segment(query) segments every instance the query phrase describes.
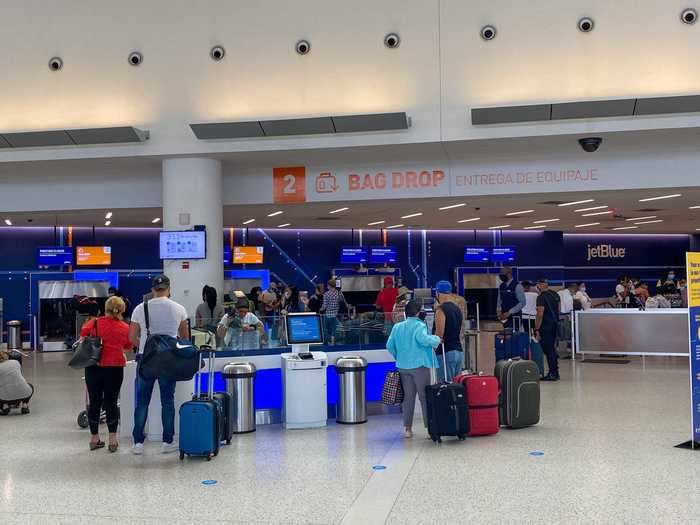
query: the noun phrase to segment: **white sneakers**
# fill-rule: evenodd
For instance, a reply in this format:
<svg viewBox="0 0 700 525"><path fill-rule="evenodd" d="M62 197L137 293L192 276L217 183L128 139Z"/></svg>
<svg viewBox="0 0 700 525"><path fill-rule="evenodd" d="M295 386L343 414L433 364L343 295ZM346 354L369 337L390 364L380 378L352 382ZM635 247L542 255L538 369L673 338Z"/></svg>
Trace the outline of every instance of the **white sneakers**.
<svg viewBox="0 0 700 525"><path fill-rule="evenodd" d="M161 446L161 453L167 454L179 451L179 447L175 442L171 443L167 443L163 442ZM144 443L137 443L132 446L132 453L135 455L144 455Z"/></svg>

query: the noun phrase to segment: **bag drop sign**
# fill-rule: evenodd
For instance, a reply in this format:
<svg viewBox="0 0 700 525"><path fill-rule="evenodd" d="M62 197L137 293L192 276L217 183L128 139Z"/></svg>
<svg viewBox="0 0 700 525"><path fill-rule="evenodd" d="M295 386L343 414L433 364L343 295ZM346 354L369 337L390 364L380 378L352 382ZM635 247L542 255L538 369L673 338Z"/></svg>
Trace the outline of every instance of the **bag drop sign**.
<svg viewBox="0 0 700 525"><path fill-rule="evenodd" d="M589 244L587 246L587 262L596 259L624 259L626 255L626 248L615 247L609 244L593 246Z"/></svg>

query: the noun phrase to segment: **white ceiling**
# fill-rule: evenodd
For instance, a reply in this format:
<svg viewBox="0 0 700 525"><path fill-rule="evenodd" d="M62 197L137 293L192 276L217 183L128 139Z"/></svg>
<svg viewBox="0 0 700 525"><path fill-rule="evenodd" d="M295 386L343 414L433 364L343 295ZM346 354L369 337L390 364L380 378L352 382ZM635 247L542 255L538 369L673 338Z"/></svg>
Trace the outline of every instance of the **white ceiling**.
<svg viewBox="0 0 700 525"><path fill-rule="evenodd" d="M493 226L510 225L506 229L520 229L536 225L535 220L560 219L549 223L542 229L573 232L658 233L695 233L700 231L700 209L688 209L692 206L700 206L700 187L689 188L534 194L476 197L467 199L451 198L404 199L323 203L310 203L298 205L260 205L228 206L224 208L224 226L229 227L240 227L245 220L256 219L249 227L274 228L285 223L291 223L290 228L378 228L399 224L415 228L440 229L486 229ZM112 227L151 227L153 218L162 216L159 208L128 209L12 213L8 215L0 215L0 219L10 218L15 226L104 226L106 211L113 211ZM651 216L664 222L637 225L635 229L613 230L615 228L635 226L635 221L629 219ZM680 193L681 197L640 203L641 198ZM592 203L563 207L557 206L555 202L569 202L594 198ZM507 213L533 209L533 213L511 216ZM441 211L440 207L463 203L462 207ZM603 209L580 212L574 210L608 205ZM612 211L613 213L585 217L585 213ZM400 217L414 213L424 214L407 220ZM266 215L282 209L283 214L271 218ZM601 223L593 226L576 228L576 224ZM384 224L371 227L367 223L384 220ZM457 221L477 217L478 221L463 223ZM329 212L343 207L350 209L334 214Z"/></svg>

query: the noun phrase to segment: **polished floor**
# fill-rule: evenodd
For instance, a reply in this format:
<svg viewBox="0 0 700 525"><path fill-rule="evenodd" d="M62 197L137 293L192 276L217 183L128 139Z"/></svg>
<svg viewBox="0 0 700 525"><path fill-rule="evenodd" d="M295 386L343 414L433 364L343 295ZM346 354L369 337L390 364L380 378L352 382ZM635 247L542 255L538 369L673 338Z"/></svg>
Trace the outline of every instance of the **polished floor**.
<svg viewBox="0 0 700 525"><path fill-rule="evenodd" d="M542 421L538 426L515 431L502 430L497 436L433 445L421 431L411 440L402 439L400 415L374 416L365 426L330 425L320 430L284 431L278 426L260 427L256 433L238 437L212 461L179 461L177 455L161 455L153 444L142 458L130 455L127 445L116 454L87 451L88 432L77 427L75 419L84 402L80 374L65 367L66 354L41 354L25 360L25 374L38 386L31 415L0 418L0 524L151 523L324 524L581 523L700 523L700 453L672 448L689 437L688 361L678 358L633 359L630 364L598 364L563 361L562 382L543 385ZM216 480L216 484L204 485L203 480Z"/></svg>

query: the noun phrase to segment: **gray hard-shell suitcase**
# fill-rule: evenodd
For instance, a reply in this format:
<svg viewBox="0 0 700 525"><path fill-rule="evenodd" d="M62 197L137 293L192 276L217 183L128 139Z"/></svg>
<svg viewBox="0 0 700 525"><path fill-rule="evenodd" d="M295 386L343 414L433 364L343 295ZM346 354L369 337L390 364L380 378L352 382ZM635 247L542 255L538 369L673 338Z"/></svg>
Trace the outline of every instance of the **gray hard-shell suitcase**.
<svg viewBox="0 0 700 525"><path fill-rule="evenodd" d="M497 362L494 374L498 379L500 387L499 413L501 425L507 426L511 428L520 428L537 424L540 418L540 399L539 368L534 361L516 359L514 360L504 360Z"/></svg>

